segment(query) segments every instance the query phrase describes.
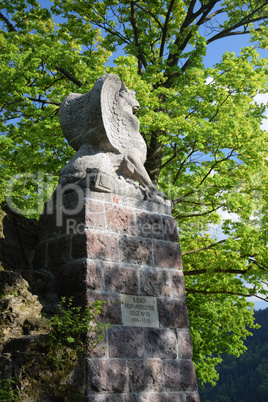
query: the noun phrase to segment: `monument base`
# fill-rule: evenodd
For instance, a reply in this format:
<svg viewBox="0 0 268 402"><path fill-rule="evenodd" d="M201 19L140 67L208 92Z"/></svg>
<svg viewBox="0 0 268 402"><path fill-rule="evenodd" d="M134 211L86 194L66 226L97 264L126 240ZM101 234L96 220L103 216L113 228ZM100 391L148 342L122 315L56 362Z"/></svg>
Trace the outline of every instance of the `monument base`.
<svg viewBox="0 0 268 402"><path fill-rule="evenodd" d="M37 248L35 259L35 267L50 270L54 275L59 296L73 296L75 301L81 305L97 300L105 301L103 313L99 319L103 322L110 323L112 327L106 330L105 338L87 358L85 372L86 401L125 402L140 401L145 402L195 402L199 401L195 372L192 360L192 347L189 329L189 323L185 299L184 282L176 222L170 215L170 207L167 203L162 205L152 202L133 202L122 199L114 194L84 193L83 199L74 192L66 194L61 205L54 205L50 202L39 223L40 242Z"/></svg>

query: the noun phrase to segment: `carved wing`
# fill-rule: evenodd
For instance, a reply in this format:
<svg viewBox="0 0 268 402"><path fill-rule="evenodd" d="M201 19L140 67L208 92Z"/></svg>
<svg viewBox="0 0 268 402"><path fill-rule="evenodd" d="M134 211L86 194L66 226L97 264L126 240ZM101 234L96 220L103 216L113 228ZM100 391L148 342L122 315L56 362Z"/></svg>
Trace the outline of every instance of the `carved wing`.
<svg viewBox="0 0 268 402"><path fill-rule="evenodd" d="M66 97L60 105L59 116L61 127L64 134L70 145L77 151L83 144L89 144L101 150L114 152L122 154L127 154L134 151L140 158L143 163L145 162L147 149L146 144L139 132L139 124L138 120L133 114L131 109L127 110L120 99L119 95L122 83L118 76L114 74L108 74L99 78L96 82L92 90L82 95L81 94L73 93Z"/></svg>
<svg viewBox="0 0 268 402"><path fill-rule="evenodd" d="M146 158L147 148L146 144L139 131L139 121L133 114L131 108L128 111L124 106L124 102L121 101L119 95L122 83L117 75L110 74L105 77L101 92L101 108L103 125L107 136L111 145L119 151L119 153L124 154L134 152L139 155L143 163Z"/></svg>
<svg viewBox="0 0 268 402"><path fill-rule="evenodd" d="M118 151L110 143L103 125L101 106L101 92L105 75L96 81L94 87L88 92L84 94L70 93L62 102L59 109L59 120L64 135L72 147L77 150L85 144L88 144L95 147L100 150L104 150L116 152Z"/></svg>

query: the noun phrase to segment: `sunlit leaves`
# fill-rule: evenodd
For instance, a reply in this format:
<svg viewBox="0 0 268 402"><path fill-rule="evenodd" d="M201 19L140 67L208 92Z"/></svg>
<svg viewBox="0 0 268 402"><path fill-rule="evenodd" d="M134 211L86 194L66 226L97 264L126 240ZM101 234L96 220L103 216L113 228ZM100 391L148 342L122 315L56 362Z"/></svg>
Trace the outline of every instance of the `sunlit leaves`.
<svg viewBox="0 0 268 402"><path fill-rule="evenodd" d="M3 200L7 181L15 175L25 172L26 176L26 182L30 185L30 173L41 170L57 176L61 167L73 154L73 150L69 148L61 132L57 116L57 110L62 99L71 92L79 90L75 82L80 82L91 87L95 81L104 71L104 65L110 53L101 48L101 37L98 29L91 30L91 26L79 27L73 36L69 32L65 25L57 29L49 11L41 8L39 3L34 1L29 2L15 1L10 8L8 2L2 2L3 12L9 12L14 14L6 14L10 23L0 34L1 51L0 62L0 76L2 84L0 97L1 111L1 131L7 138L13 139L13 143L6 146L1 153L1 201ZM89 30L90 34L85 42L85 52L81 53L83 41ZM26 197L26 205L30 198ZM21 185L26 188L22 180ZM73 82L70 78L74 77Z"/></svg>

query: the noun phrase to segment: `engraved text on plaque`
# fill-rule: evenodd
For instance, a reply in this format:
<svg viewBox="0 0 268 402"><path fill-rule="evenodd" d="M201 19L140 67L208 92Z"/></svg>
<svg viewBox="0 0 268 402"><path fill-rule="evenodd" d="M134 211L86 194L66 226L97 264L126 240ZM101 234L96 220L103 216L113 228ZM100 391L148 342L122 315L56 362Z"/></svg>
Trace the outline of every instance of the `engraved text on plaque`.
<svg viewBox="0 0 268 402"><path fill-rule="evenodd" d="M123 325L126 326L152 327L159 327L159 322L157 304L157 300L155 297L143 296L138 296L121 294L121 298L122 304L121 303Z"/></svg>

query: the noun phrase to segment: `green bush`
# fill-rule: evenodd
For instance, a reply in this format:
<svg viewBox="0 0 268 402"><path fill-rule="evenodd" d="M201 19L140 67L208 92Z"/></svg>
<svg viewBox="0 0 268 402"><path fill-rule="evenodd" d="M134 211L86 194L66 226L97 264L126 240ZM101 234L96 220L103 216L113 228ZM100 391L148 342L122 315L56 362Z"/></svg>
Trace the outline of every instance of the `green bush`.
<svg viewBox="0 0 268 402"><path fill-rule="evenodd" d="M49 343L52 349L60 351L66 348L71 349L75 352L76 355L82 355L88 353L93 350L104 337L105 331L111 325L101 323L97 320L103 309L104 301L97 301L83 308L82 307L73 305L73 299L71 298L66 301L66 298L62 298L59 307L59 313L53 316L49 321L50 328L49 339ZM54 355L54 361L56 362L58 356Z"/></svg>
<svg viewBox="0 0 268 402"><path fill-rule="evenodd" d="M0 379L0 401L5 402L9 402L18 401L20 400L18 396L18 389L17 387L18 383L16 380L10 379Z"/></svg>

